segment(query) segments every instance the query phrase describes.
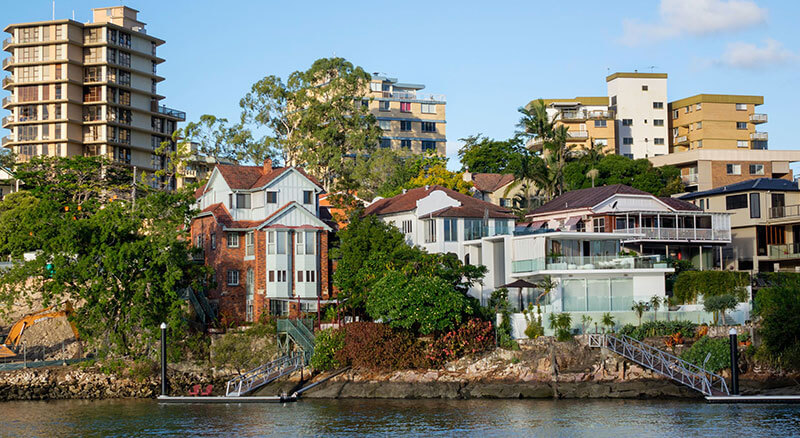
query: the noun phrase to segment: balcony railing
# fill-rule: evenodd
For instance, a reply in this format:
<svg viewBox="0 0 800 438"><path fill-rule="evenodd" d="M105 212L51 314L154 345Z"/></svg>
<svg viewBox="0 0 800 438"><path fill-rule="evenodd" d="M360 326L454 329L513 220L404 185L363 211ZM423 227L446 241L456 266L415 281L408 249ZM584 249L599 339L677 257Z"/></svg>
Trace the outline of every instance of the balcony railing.
<svg viewBox="0 0 800 438"><path fill-rule="evenodd" d="M6 136L2 138L1 145L2 146L4 147L7 144L14 141L14 139L10 136Z"/></svg>
<svg viewBox="0 0 800 438"><path fill-rule="evenodd" d="M560 114L560 120L586 120L587 116L585 111L562 111Z"/></svg>
<svg viewBox="0 0 800 438"><path fill-rule="evenodd" d="M197 171L194 169L184 169L183 172L183 176L186 178L196 178L197 174Z"/></svg>
<svg viewBox="0 0 800 438"><path fill-rule="evenodd" d="M705 228L679 228L657 227L634 227L625 229L616 229L615 232L643 235L640 237L636 236L635 240L691 240L714 241L730 241L731 237L729 230L724 230Z"/></svg>
<svg viewBox="0 0 800 438"><path fill-rule="evenodd" d="M660 255L652 256L589 256L583 257L577 256L549 257L512 261L512 273L522 273L553 270L591 270L595 269L606 270L637 269L664 269L670 267L666 261L662 261Z"/></svg>
<svg viewBox="0 0 800 438"><path fill-rule="evenodd" d="M158 106L158 112L162 114L182 120L186 120L186 114L184 111L180 111L175 109L172 109L162 105Z"/></svg>
<svg viewBox="0 0 800 438"><path fill-rule="evenodd" d="M766 132L754 132L750 134L750 138L753 140L757 140L764 141L768 140L768 133Z"/></svg>
<svg viewBox="0 0 800 438"><path fill-rule="evenodd" d="M800 243L795 243L791 244L773 245L768 245L768 257L776 259L787 258L800 258Z"/></svg>
<svg viewBox="0 0 800 438"><path fill-rule="evenodd" d="M9 45L13 44L13 36L12 38L8 38L3 41L3 50L6 50Z"/></svg>
<svg viewBox="0 0 800 438"><path fill-rule="evenodd" d="M593 110L588 112L588 117L591 119L613 119L614 117L614 112L612 111L600 110Z"/></svg>
<svg viewBox="0 0 800 438"><path fill-rule="evenodd" d="M13 96L8 96L2 99L2 107L6 107L6 106L15 102L14 96L12 95Z"/></svg>
<svg viewBox="0 0 800 438"><path fill-rule="evenodd" d="M6 76L8 77L4 77L2 81L2 88L6 88L7 86L12 84L15 82L13 76Z"/></svg>
<svg viewBox="0 0 800 438"><path fill-rule="evenodd" d="M402 91L382 91L382 97L386 98L390 98L406 100L438 101L442 102L446 101L446 96L442 94L423 94L414 92Z"/></svg>
<svg viewBox="0 0 800 438"><path fill-rule="evenodd" d="M567 135L568 139L588 139L589 136L588 131L567 131Z"/></svg>
<svg viewBox="0 0 800 438"><path fill-rule="evenodd" d="M11 56L3 60L3 64L2 65L3 69L4 69L8 66L14 63L14 58L15 57Z"/></svg>
<svg viewBox="0 0 800 438"><path fill-rule="evenodd" d="M688 137L684 135L685 136L678 136L674 137L674 143L677 144L681 144L688 143Z"/></svg>
<svg viewBox="0 0 800 438"><path fill-rule="evenodd" d="M10 116L3 117L2 122L2 127L4 128L8 125L14 122L14 119L13 115L8 115Z"/></svg>
<svg viewBox="0 0 800 438"><path fill-rule="evenodd" d="M796 205L778 206L770 207L769 214L770 219L776 219L790 217L795 217L800 216L800 205Z"/></svg>
<svg viewBox="0 0 800 438"><path fill-rule="evenodd" d="M699 176L699 174L695 173L691 173L686 175L681 175L682 182L687 185L694 185L698 184Z"/></svg>
<svg viewBox="0 0 800 438"><path fill-rule="evenodd" d="M758 124L762 123L766 123L768 121L768 117L767 114L755 113L751 114L749 119L751 123Z"/></svg>

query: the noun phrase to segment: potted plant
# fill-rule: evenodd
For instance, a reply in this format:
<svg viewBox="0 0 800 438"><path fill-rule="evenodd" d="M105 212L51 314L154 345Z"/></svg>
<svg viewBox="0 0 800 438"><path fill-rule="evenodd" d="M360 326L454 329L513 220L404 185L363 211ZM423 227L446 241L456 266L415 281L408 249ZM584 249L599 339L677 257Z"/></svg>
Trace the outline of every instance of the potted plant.
<svg viewBox="0 0 800 438"><path fill-rule="evenodd" d="M746 332L739 335L739 346L743 347L747 347L751 345L752 343L749 333Z"/></svg>

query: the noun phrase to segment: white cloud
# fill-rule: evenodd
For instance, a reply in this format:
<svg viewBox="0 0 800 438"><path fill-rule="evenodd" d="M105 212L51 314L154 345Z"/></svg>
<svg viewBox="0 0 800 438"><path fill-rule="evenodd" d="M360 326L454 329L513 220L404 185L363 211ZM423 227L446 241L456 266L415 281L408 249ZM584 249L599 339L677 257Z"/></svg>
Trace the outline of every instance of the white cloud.
<svg viewBox="0 0 800 438"><path fill-rule="evenodd" d="M728 44L726 50L719 59L715 61L715 64L736 68L747 69L760 69L777 65L786 64L796 61L798 58L798 54L786 48L778 41L771 39L766 39L763 46L758 46L754 44L742 42L736 42Z"/></svg>
<svg viewBox="0 0 800 438"><path fill-rule="evenodd" d="M767 17L767 11L750 0L661 0L659 8L659 21L647 23L636 19L623 19L623 35L620 42L627 45L637 45L685 35L699 36L730 31L735 31L763 24Z"/></svg>

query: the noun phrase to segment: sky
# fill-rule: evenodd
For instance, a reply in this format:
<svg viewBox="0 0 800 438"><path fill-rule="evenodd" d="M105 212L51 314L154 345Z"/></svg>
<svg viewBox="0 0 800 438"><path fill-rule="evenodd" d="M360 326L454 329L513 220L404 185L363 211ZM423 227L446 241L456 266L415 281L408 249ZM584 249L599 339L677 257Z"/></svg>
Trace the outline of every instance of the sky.
<svg viewBox="0 0 800 438"><path fill-rule="evenodd" d="M769 122L757 128L769 132L769 149L798 149L797 112L799 93L797 68L800 63L800 2L735 0L585 1L480 1L326 2L306 1L132 0L122 3L137 10L149 33L166 41L158 55L167 61L159 66L159 74L167 79L159 85L159 93L168 97L161 103L187 112L187 120L196 120L204 113L237 120L240 113L238 102L254 82L270 74L284 78L294 71L307 69L318 57L342 56L369 72L379 72L406 82L426 84L425 92L447 95L447 151L451 168L458 168L459 139L479 133L500 139L512 136L519 118L517 109L533 99L606 95L605 76L616 71L667 72L669 101L701 93L764 95L765 103L756 110L769 115ZM4 24L51 19L51 0L2 1L0 21ZM119 3L57 0L54 16L85 22L91 19L91 8L113 6Z"/></svg>

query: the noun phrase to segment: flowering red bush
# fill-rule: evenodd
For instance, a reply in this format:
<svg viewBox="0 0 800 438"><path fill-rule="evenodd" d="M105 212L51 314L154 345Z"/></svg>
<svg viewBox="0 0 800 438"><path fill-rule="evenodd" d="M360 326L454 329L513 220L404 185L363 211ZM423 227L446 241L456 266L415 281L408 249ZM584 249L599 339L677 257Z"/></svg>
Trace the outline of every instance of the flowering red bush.
<svg viewBox="0 0 800 438"><path fill-rule="evenodd" d="M472 319L457 329L446 333L433 341L430 346L428 356L429 361L435 365L441 365L448 361L456 359L464 356L480 353L494 348L495 342L491 323L487 321L483 321L479 319Z"/></svg>
<svg viewBox="0 0 800 438"><path fill-rule="evenodd" d="M429 364L425 353L426 347L424 343L416 339L413 334L405 331L395 330L384 324L369 322L355 322L344 326L345 336L344 347L338 351L336 358L340 363L353 365L353 367L377 370L390 370L420 368L427 368Z"/></svg>

